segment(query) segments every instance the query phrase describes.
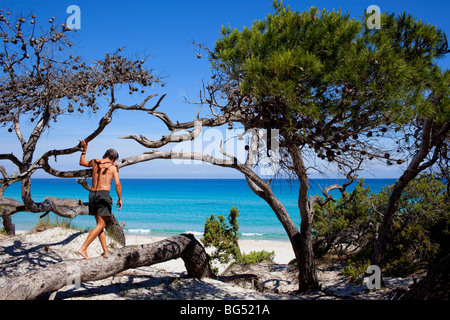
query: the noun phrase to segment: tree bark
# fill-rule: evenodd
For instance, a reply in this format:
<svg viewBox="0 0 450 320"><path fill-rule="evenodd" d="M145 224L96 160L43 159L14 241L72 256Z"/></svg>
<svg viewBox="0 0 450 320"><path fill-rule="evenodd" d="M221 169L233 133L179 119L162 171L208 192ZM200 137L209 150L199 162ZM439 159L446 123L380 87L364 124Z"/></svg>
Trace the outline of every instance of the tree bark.
<svg viewBox="0 0 450 320"><path fill-rule="evenodd" d="M29 300L35 299L45 293L58 290L67 285L104 279L128 269L151 265L182 257L189 277L213 277L205 250L192 234L182 234L154 243L136 246L127 246L111 253L108 258L98 257L87 260L82 259L65 261L49 266L10 280L0 291L0 299Z"/></svg>
<svg viewBox="0 0 450 320"><path fill-rule="evenodd" d="M6 232L8 236L14 236L15 234L15 224L12 223L12 219L11 216L4 216L3 219L3 225Z"/></svg>
<svg viewBox="0 0 450 320"><path fill-rule="evenodd" d="M316 290L320 288L316 271L315 265L312 236L312 226L314 210L313 211L312 201L310 202L308 197L309 187L309 180L301 153L298 147L293 144L288 149L292 159L294 170L300 183L298 201L298 205L300 212L301 218L300 233L297 241L299 242L300 248L300 259L298 259L299 277L299 292L307 292L312 290Z"/></svg>
<svg viewBox="0 0 450 320"><path fill-rule="evenodd" d="M112 213L111 216L106 224L105 228L109 236L119 243L122 247L126 245L126 239L123 229L124 231L125 224L121 225L119 223L115 217Z"/></svg>
<svg viewBox="0 0 450 320"><path fill-rule="evenodd" d="M301 257L299 267L299 292L307 292L313 290L319 289L319 284L316 271L314 256L312 236L313 209L308 200L309 182L307 175L300 177L300 188L298 202L301 217L300 232L300 237L299 237Z"/></svg>

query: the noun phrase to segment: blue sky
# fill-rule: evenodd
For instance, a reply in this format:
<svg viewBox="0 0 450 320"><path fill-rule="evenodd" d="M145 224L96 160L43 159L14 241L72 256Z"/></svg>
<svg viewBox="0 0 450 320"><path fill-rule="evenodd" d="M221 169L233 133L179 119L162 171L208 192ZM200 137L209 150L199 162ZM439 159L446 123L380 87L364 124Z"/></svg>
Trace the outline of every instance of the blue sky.
<svg viewBox="0 0 450 320"><path fill-rule="evenodd" d="M102 58L106 52L112 52L121 47L125 47L124 54L129 57L150 55L147 66L155 70L155 74L165 77L165 87L156 86L146 92L151 93L168 94L159 109L170 116L172 120L186 121L194 118L198 110L196 105L185 104L185 97L193 101L197 100L202 81L210 78L210 69L207 59L196 57L198 49L189 42L193 40L212 48L219 37L220 26L227 25L240 29L251 24L254 20L261 19L273 12L272 0L208 1L199 0L179 1L74 1L2 0L1 8L16 12L36 14L38 23L44 24L53 15L58 23L63 23L71 15L65 12L68 6L74 4L81 8L81 28L75 35L75 45L73 50L87 60ZM355 0L335 1L300 1L292 0L283 2L293 10L303 11L312 6L329 10L342 8L354 17L360 17L369 5L378 5L383 12L408 12L428 23L434 24L450 35L450 24L449 20L450 0L408 1ZM102 134L89 146L87 158L101 157L105 149L112 147L117 149L122 158L146 151L143 147L132 141L116 139L117 137L132 134L143 134L152 140L168 133L161 121L144 113L122 111L116 114L113 121ZM184 165L165 160L158 160L122 169L122 177L138 178L242 178L238 172L205 164ZM65 116L41 137L36 156L50 149L72 146L94 129L103 113L82 116ZM7 128L0 128L0 138L1 152L21 154L19 145L13 134L7 132ZM365 172L365 177L398 177L399 167L379 169L375 167ZM66 157L60 157L54 166L60 169L78 169L78 154ZM126 104L136 103L143 99L142 94L131 98L125 94L119 102ZM450 67L450 57L438 62L445 68ZM47 177L44 173L37 172L36 177ZM0 161L11 173L12 167Z"/></svg>

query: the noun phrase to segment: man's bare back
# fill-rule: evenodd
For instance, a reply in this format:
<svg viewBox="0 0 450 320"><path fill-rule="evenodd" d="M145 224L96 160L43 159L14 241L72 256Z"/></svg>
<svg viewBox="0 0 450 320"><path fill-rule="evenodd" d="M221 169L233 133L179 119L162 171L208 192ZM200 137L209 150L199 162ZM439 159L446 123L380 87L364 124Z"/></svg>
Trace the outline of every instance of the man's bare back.
<svg viewBox="0 0 450 320"><path fill-rule="evenodd" d="M90 161L93 169L92 176L92 185L91 190L96 191L101 190L105 190L110 191L112 180L118 173L117 166L112 162L108 159L94 159Z"/></svg>
<svg viewBox="0 0 450 320"><path fill-rule="evenodd" d="M91 190L94 191L104 190L109 192L111 187L112 179L114 179L115 185L119 200L118 199L117 206L120 211L122 205L122 191L121 184L119 178L119 172L117 166L112 159L106 157L102 159L95 159L88 161L85 159L85 155L87 148L87 144L83 139L80 143L80 145L84 150L80 158L80 165L93 168L92 175L92 185Z"/></svg>

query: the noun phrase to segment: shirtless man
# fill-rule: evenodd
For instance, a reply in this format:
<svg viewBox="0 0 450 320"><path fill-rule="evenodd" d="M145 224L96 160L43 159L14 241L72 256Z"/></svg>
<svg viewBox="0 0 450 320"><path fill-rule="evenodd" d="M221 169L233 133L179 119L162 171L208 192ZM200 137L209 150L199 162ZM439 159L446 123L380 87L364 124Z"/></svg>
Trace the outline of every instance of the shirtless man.
<svg viewBox="0 0 450 320"><path fill-rule="evenodd" d="M85 158L87 147L85 140L81 140L80 145L83 150L80 159L80 165L87 167L92 167L92 185L89 197L89 215L94 215L97 223L96 227L90 232L85 242L77 252L86 259L91 259L87 254L87 248L98 235L103 251L103 257L108 258L108 252L104 229L109 218L112 214L112 199L110 195L110 190L113 177L118 198L117 207L119 211L122 206L122 190L117 166L114 162L118 159L118 153L113 149L108 149L102 159L95 159L88 161Z"/></svg>

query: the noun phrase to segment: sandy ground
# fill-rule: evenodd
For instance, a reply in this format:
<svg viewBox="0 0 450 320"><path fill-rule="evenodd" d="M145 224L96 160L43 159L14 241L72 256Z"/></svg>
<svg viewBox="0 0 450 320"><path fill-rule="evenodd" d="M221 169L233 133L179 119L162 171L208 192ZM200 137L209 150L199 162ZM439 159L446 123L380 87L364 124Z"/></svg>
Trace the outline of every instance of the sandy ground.
<svg viewBox="0 0 450 320"><path fill-rule="evenodd" d="M221 265L218 270L226 276L247 273L255 274L258 278L259 287L246 282L236 283L224 282L213 279L186 279L186 269L181 258L150 266L127 270L113 277L97 281L86 282L77 287L67 286L59 290L52 298L59 299L96 299L111 300L166 299L251 300L274 299L278 300L311 299L391 299L397 289L404 290L413 283L412 278L385 279L386 288L379 290L368 290L366 284L358 285L350 284L339 271L342 266L336 265L318 265L318 277L323 289L306 295L297 295L293 293L298 287L296 268L287 264L295 257L290 242L284 242L249 240L241 240L239 244L242 252L266 250L275 252L274 261L250 266L234 265ZM31 233L20 232L17 236L0 238L0 287L15 277L60 261L80 258L76 252L85 240L88 233L68 229L54 228L39 232ZM127 245L149 244L160 240L163 238L145 236L127 236ZM92 257L99 256L102 252L99 240L94 240L87 252ZM120 247L108 237L108 245L112 251Z"/></svg>

